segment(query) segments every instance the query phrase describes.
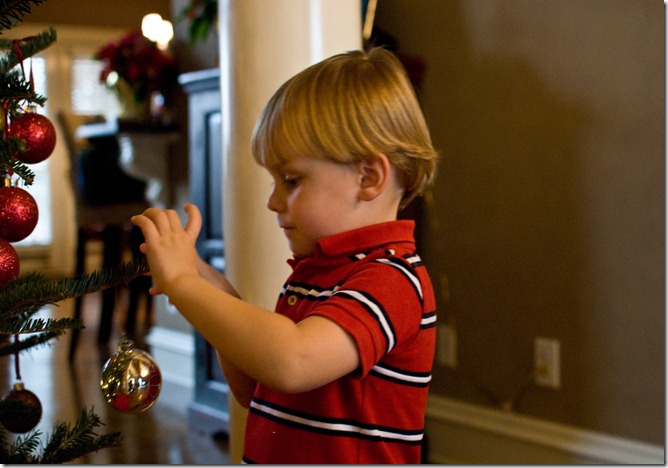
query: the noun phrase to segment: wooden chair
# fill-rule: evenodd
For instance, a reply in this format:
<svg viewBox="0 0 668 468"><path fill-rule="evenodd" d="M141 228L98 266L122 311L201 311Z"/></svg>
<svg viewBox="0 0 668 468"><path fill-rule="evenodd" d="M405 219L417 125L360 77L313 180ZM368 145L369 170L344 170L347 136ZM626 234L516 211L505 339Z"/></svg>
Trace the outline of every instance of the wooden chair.
<svg viewBox="0 0 668 468"><path fill-rule="evenodd" d="M75 214L77 231L76 252L76 274L84 273L86 268L87 243L100 240L103 244L103 255L102 268L109 268L118 265L130 255L139 255L139 246L142 241L141 232L130 223L131 216L143 212L149 206L143 196L139 199L91 201L91 196L83 188L92 186L95 190L96 181L85 181L86 173L80 169L82 165L81 156L88 142L79 140L74 133L80 125L93 121L93 117L58 112L57 119L68 151L70 163L70 179L75 201ZM124 331L131 338L135 331L138 304L141 296L145 296L147 309L146 318L150 322L152 303L148 290L151 282L149 277L138 277L128 284L128 306ZM114 312L118 292L116 288L110 288L102 292L102 304L97 343L102 345L108 343L112 329ZM72 330L68 360L74 361L80 330ZM78 297L75 302L74 317L81 318L83 297ZM110 167L106 167L102 173L102 177L111 177ZM110 141L105 143L113 145L116 139L112 136ZM114 166L113 171L120 169ZM135 178L133 184L138 182Z"/></svg>

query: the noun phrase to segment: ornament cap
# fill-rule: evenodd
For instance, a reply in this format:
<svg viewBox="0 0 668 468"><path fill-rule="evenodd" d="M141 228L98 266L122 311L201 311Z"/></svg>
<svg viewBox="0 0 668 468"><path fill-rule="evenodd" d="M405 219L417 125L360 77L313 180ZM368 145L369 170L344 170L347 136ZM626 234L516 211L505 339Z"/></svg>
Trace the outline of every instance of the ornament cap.
<svg viewBox="0 0 668 468"><path fill-rule="evenodd" d="M132 352L135 348L134 349L134 344L133 340L125 339L119 343L118 347L118 351L121 352L125 353Z"/></svg>

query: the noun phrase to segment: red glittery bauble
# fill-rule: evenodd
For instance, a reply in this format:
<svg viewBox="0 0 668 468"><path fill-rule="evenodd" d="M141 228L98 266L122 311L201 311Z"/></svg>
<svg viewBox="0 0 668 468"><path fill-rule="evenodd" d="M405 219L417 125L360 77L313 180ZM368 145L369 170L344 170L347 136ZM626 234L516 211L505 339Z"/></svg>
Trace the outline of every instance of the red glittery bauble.
<svg viewBox="0 0 668 468"><path fill-rule="evenodd" d="M8 135L20 138L25 141L27 148L26 150L16 155L15 158L27 164L33 164L38 163L48 158L52 153L55 147L56 141L56 131L50 120L45 116L35 113L28 112L22 115L20 118L12 119L8 127Z"/></svg>
<svg viewBox="0 0 668 468"><path fill-rule="evenodd" d="M11 244L4 239L0 238L0 287L19 276L20 263L18 254Z"/></svg>
<svg viewBox="0 0 668 468"><path fill-rule="evenodd" d="M16 242L22 240L32 233L38 221L38 207L36 202L32 195L22 188L11 186L0 187L0 237L10 242Z"/></svg>
<svg viewBox="0 0 668 468"><path fill-rule="evenodd" d="M24 433L29 431L36 427L40 420L42 415L42 406L40 401L34 393L25 389L23 383L20 382L15 384L13 389L4 397L4 403L12 403L12 405L0 418L0 423L8 430L14 433Z"/></svg>

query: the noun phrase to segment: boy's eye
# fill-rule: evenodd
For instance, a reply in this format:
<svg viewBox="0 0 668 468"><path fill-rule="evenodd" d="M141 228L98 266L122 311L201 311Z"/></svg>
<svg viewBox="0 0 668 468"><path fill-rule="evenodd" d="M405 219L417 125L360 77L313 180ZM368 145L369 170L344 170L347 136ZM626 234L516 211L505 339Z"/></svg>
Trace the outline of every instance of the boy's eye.
<svg viewBox="0 0 668 468"><path fill-rule="evenodd" d="M282 182L284 186L289 187L294 187L298 184L299 180L299 178L295 176L289 176L287 175L283 177Z"/></svg>

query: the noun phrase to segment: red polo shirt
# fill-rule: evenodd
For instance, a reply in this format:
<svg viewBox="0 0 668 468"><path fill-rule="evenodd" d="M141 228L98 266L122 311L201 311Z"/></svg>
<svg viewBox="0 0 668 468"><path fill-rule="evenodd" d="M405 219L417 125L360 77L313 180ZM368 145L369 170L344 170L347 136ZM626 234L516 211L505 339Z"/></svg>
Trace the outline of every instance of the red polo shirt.
<svg viewBox="0 0 668 468"><path fill-rule="evenodd" d="M353 337L357 346L361 364L358 370L315 390L294 394L286 394L258 385L249 411L243 461L247 463L366 464L393 463L412 464L420 462L420 447L423 436L428 387L434 357L436 316L433 290L424 265L415 252L412 221L403 220L375 225L321 239L313 257L289 260L293 271L280 294L276 310L297 322L311 315L320 315L334 321Z"/></svg>

